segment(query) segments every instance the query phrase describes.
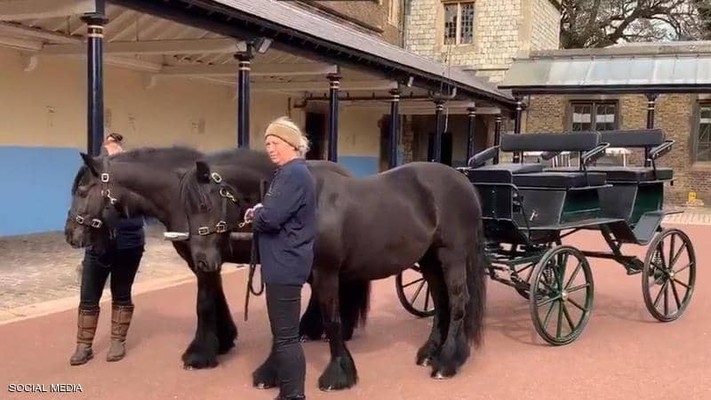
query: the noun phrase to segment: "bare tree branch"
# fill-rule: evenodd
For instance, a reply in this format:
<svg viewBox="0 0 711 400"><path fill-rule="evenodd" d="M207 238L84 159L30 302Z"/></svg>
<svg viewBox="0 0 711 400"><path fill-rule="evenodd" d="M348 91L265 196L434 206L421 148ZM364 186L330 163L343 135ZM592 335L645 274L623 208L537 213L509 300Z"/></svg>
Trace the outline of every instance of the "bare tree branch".
<svg viewBox="0 0 711 400"><path fill-rule="evenodd" d="M711 39L711 0L562 0L560 43L563 48L605 47L624 41L648 41L671 40Z"/></svg>

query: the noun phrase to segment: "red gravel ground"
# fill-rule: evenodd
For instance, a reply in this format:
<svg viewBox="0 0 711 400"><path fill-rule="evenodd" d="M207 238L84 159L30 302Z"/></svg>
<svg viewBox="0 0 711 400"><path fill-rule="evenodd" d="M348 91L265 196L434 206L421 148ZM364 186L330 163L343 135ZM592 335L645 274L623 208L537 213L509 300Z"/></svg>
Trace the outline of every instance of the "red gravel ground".
<svg viewBox="0 0 711 400"><path fill-rule="evenodd" d="M596 293L593 315L582 336L569 346L551 347L538 338L532 326L527 302L509 288L491 281L489 286L486 342L454 380L438 381L429 378L429 370L414 364L415 352L429 334L431 319L419 320L407 313L398 303L392 279L376 282L369 325L349 344L360 372L360 382L354 389L324 394L317 389L317 378L328 360L327 343L309 343L305 345L307 356L307 395L309 399L497 399L606 399L711 399L711 359L710 340L711 278L705 273L711 249L702 236L711 234L711 227L683 226L696 245L698 268L696 290L690 307L681 319L669 324L658 323L646 312L641 293L641 275L627 276L622 268L609 261L592 260ZM125 400L130 399L272 399L277 392L254 390L250 384L251 371L266 357L270 340L263 297L251 299L249 322L242 321L246 270L226 277L227 294L240 331L237 348L223 358L215 370L183 371L180 355L192 337L195 327L195 288L193 283L136 296L137 311L130 332L127 358L117 363L104 362L108 341L109 313L103 312L95 346L96 358L82 367L69 367L68 360L73 349L76 322L74 310L0 326L0 399L28 398ZM70 383L82 385L83 393L7 393L10 383L38 384ZM573 236L567 243L591 249L603 249L604 244L596 232L583 232ZM626 245L625 252L643 254L645 249Z"/></svg>

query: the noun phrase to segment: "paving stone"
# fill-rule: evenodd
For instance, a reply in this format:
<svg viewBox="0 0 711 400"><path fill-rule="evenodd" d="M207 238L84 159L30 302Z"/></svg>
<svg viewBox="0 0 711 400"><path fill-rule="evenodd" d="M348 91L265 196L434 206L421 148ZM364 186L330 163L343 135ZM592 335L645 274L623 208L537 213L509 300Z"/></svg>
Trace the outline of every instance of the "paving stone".
<svg viewBox="0 0 711 400"><path fill-rule="evenodd" d="M0 311L77 295L79 291L79 270L84 250L71 248L65 241L62 233L44 233L24 236L0 238ZM136 278L136 283L158 279L188 277L192 275L185 262L178 256L170 242L163 240L162 236L163 230L162 226L151 226L146 228L146 250Z"/></svg>

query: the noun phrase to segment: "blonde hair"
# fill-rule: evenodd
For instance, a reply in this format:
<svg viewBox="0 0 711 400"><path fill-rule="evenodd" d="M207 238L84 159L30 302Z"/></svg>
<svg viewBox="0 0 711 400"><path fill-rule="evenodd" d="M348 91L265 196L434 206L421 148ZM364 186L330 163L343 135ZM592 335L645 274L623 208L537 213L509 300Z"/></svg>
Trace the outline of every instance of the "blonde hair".
<svg viewBox="0 0 711 400"><path fill-rule="evenodd" d="M269 128L275 125L279 125L292 131L298 138L298 145L294 146L295 147L300 158L304 158L310 147L310 143L308 138L302 131L297 124L292 121L288 116L282 116L272 121L267 129L267 134L272 134Z"/></svg>

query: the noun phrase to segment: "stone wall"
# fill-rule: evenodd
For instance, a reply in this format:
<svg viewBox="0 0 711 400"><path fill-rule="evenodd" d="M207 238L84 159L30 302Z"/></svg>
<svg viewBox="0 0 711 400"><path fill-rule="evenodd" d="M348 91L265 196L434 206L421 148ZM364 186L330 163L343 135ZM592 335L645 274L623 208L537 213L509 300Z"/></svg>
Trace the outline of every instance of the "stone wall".
<svg viewBox="0 0 711 400"><path fill-rule="evenodd" d="M675 143L671 152L660 159L656 165L674 169L675 184L666 187L666 202L680 206L686 204L690 192L695 192L699 201L697 205L711 205L711 179L707 178L711 171L711 165L692 162L692 135L696 133L697 117L695 113L698 100L696 95L680 94L659 95L656 102L655 126L662 129L668 139L674 139ZM545 132L559 132L569 130L569 96L531 96L527 110L524 115L523 131L536 133ZM637 129L646 127L647 111L647 98L643 95L626 95L617 97L607 97L618 101L619 128L624 129ZM642 165L643 155L642 150L633 150L628 159L629 164Z"/></svg>
<svg viewBox="0 0 711 400"><path fill-rule="evenodd" d="M560 46L559 36L560 38L560 12L557 6L550 0L528 0L532 2L531 9L531 21L535 21L531 28L530 51L543 50L558 49Z"/></svg>
<svg viewBox="0 0 711 400"><path fill-rule="evenodd" d="M398 1L402 2L404 0L368 0L354 2L346 1L327 1L309 2L306 4L299 2L302 6L309 8L312 12L323 15L336 20L341 23L349 25L364 32L377 35L386 41L396 45L401 46L402 38L400 26L400 15L390 17L391 1ZM398 13L402 8L394 8Z"/></svg>
<svg viewBox="0 0 711 400"><path fill-rule="evenodd" d="M405 21L405 48L418 54L443 62L475 70L477 75L487 77L494 83L502 80L514 57L526 56L531 49L558 49L558 30L560 15L557 9L550 0L476 0L474 15L474 43L455 45L444 44L444 8L442 0L412 0L410 12Z"/></svg>

